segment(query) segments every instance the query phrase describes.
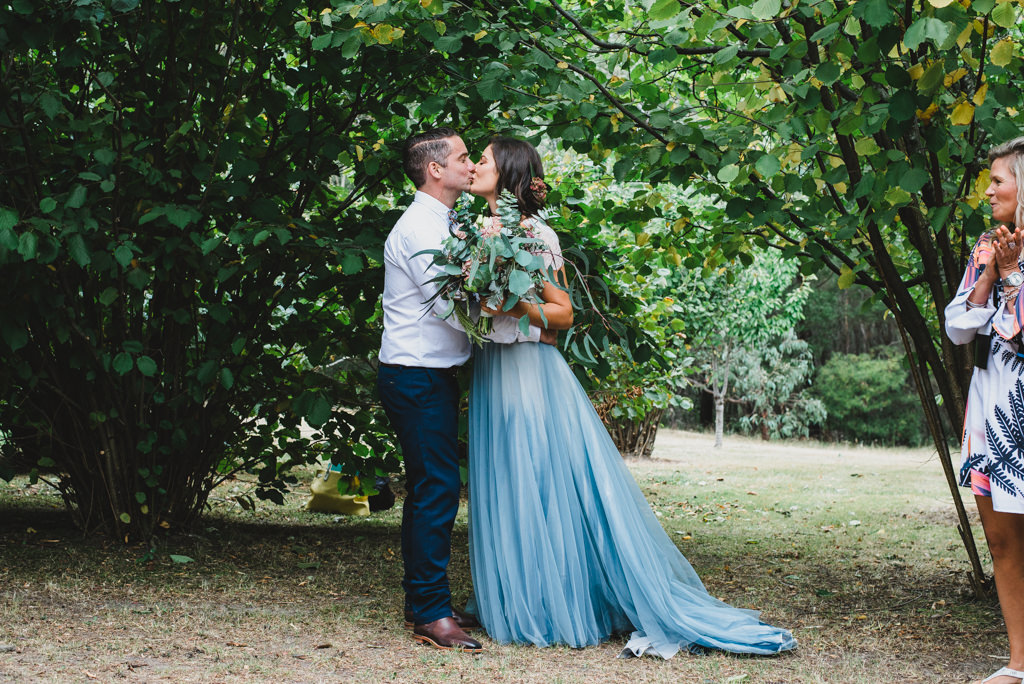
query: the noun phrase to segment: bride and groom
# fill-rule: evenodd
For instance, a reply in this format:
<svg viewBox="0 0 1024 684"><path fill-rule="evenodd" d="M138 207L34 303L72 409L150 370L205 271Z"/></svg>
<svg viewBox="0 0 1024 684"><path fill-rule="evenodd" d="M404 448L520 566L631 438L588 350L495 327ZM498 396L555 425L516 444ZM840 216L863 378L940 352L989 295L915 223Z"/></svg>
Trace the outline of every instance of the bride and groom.
<svg viewBox="0 0 1024 684"><path fill-rule="evenodd" d="M555 347L541 342L541 333L570 327L573 319L568 293L549 282L540 293L541 304L521 302L505 315L496 311L491 341L475 350L469 409L469 546L474 595L465 613L452 607L447 571L460 485L457 446L459 387L456 372L470 357L471 345L463 330L443 319L445 303L437 299L425 314L424 305L434 294L434 267L424 250L437 250L454 223L454 202L467 190L486 199L493 214L502 189L512 191L531 230L547 242L546 265L564 279L558 239L543 220L544 194L542 163L534 147L521 139L494 138L475 164L456 131L442 127L409 138L404 149L404 169L418 190L385 242L384 330L379 357L378 386L384 407L402 446L408 492L403 509L402 538L406 623L416 640L443 649L482 651L482 644L467 633L481 625L494 641L580 647L599 643L616 633L632 634L622 654L672 657L678 650L699 647L754 654L774 654L797 645L790 632L762 623L755 611L737 609L712 597L658 522L573 373ZM516 320L526 314L532 322L528 335L520 330Z"/></svg>

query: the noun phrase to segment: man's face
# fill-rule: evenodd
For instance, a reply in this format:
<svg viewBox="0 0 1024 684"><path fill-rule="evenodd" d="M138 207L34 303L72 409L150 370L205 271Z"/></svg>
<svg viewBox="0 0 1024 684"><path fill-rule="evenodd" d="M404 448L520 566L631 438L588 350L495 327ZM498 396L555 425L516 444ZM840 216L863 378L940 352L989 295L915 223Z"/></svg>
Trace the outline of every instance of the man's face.
<svg viewBox="0 0 1024 684"><path fill-rule="evenodd" d="M461 137L453 137L448 139L451 149L444 166L439 166L442 183L446 189L462 192L469 191L475 170L475 164L470 160L468 150Z"/></svg>

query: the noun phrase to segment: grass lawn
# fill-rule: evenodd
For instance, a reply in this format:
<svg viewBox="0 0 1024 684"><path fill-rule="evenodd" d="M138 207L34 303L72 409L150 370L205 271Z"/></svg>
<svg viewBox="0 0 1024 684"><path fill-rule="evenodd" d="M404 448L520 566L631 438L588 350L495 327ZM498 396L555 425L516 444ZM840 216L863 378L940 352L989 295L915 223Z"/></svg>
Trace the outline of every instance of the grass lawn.
<svg viewBox="0 0 1024 684"><path fill-rule="evenodd" d="M803 683L966 682L996 670L1008 656L1004 627L995 600L975 600L969 593L966 556L958 537L951 498L936 457L930 450L882 449L798 442L764 442L730 436L718 451L710 435L661 430L652 460L629 465L666 529L715 595L738 606L761 609L764 620L793 629L800 645L795 652L772 658L681 654L668 661L616 658L625 640L581 650L498 645L483 638L486 651L479 656L442 652L416 645L401 625L399 508L367 518L342 518L300 511L308 488L297 487L283 508L268 503L246 512L230 497L250 487L240 480L218 489L204 527L194 535L162 540L153 553L77 534L56 497L41 486L0 482L0 682L542 682ZM466 600L470 587L464 509L456 522L451 577L457 603ZM173 562L171 555L188 556L193 562ZM987 563L979 525L974 527Z"/></svg>

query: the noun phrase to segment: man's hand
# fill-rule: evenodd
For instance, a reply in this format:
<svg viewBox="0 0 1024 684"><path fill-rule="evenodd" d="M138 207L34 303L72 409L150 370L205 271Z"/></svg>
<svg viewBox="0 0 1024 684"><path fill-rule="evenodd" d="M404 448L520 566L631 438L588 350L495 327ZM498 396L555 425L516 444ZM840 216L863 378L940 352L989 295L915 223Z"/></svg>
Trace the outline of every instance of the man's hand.
<svg viewBox="0 0 1024 684"><path fill-rule="evenodd" d="M557 331L548 329L541 329L539 342L542 343L554 346L557 344L558 335Z"/></svg>

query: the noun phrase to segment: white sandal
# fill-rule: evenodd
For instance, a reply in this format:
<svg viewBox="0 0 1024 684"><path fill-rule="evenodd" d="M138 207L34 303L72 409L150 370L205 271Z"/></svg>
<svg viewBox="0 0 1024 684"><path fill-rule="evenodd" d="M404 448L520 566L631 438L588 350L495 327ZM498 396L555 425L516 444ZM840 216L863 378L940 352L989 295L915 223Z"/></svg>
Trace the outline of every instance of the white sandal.
<svg viewBox="0 0 1024 684"><path fill-rule="evenodd" d="M1004 667L982 680L982 683L987 682L997 677L1004 676L1014 677L1019 679L1024 683L1024 671L1016 670L1008 667Z"/></svg>

